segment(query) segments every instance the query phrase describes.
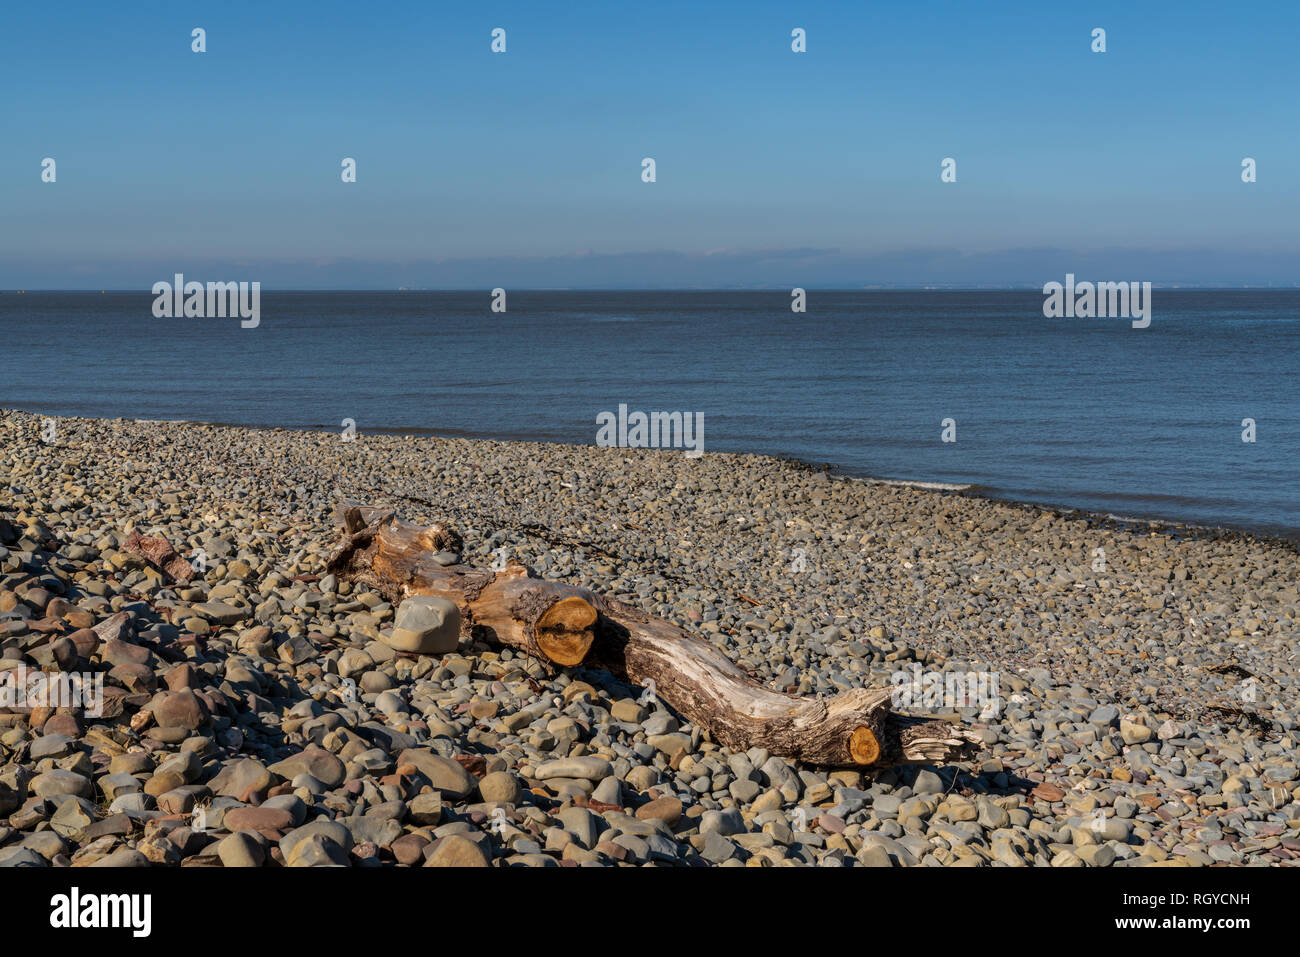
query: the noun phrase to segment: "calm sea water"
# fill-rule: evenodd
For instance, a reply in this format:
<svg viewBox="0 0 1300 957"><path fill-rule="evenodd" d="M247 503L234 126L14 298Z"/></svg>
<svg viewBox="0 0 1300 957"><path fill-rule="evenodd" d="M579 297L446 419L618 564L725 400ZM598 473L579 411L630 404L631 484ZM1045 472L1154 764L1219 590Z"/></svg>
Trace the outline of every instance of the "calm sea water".
<svg viewBox="0 0 1300 957"><path fill-rule="evenodd" d="M492 314L487 292L263 293L259 328L243 329L232 319L155 319L149 293L0 293L0 406L58 415L179 419L339 430L343 418L355 419L358 430L414 431L594 444L598 412L618 410L703 412L706 449L784 454L874 477L975 485L988 494L1127 516L1231 526L1300 538L1300 291L1157 291L1151 327L1137 331L1124 319L1044 319L1039 292L810 292L808 313L792 314L786 292L510 292L508 313ZM944 418L956 420L956 443L939 440ZM1242 419L1257 421L1257 442L1242 442Z"/></svg>

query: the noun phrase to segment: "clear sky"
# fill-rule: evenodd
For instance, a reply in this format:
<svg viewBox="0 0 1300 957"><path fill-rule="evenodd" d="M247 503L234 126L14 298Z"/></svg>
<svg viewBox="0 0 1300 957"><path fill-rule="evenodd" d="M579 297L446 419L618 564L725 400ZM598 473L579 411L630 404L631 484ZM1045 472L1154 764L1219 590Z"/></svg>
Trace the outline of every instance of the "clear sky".
<svg viewBox="0 0 1300 957"><path fill-rule="evenodd" d="M1300 282L1300 5L1292 2L927 3L529 0L525 2L86 2L4 4L0 25L0 288L144 288L181 270L194 279L259 280L269 287L691 286L1046 282L1071 269L1104 279L1206 282ZM340 182L342 158L356 158L358 182ZM207 53L191 53L192 28L206 29ZM957 160L957 183L940 182L943 158ZM1257 160L1258 182L1242 183L1242 158ZM656 159L657 183L641 182L642 158ZM1093 27L1106 29L1107 53L1091 52ZM793 28L807 30L807 53L791 52ZM494 27L506 29L507 53L490 51ZM43 158L56 159L57 182L41 182Z"/></svg>

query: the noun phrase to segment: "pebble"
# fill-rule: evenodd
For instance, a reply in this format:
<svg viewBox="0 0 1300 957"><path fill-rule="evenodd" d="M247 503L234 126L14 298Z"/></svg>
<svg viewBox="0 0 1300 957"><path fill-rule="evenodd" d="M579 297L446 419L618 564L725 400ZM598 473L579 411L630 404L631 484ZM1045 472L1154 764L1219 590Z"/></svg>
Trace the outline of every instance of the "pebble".
<svg viewBox="0 0 1300 957"><path fill-rule="evenodd" d="M544 763L537 768L536 777L542 781L558 778L578 778L590 781L600 781L613 773L612 767L608 761L598 757L589 756L552 760Z"/></svg>
<svg viewBox="0 0 1300 957"><path fill-rule="evenodd" d="M224 867L261 867L266 857L265 848L254 838L247 833L236 832L220 840L217 845L217 853Z"/></svg>
<svg viewBox="0 0 1300 957"><path fill-rule="evenodd" d="M104 672L104 714L9 715L0 729L0 864L297 866L620 865L1028 866L1281 865L1300 857L1297 664L1290 659L1297 607L1293 549L1249 536L1101 522L1087 516L842 478L778 459L711 453L683 473L673 457L572 447L372 434L358 447L321 433L61 418L74 443L45 445L38 416L0 410L0 637L6 662ZM545 576L604 592L681 623L738 662L761 683L823 696L854 686L886 686L899 668L993 671L1000 683L997 713L951 710L979 732L986 748L975 763L869 772L806 768L761 749L724 749L656 696L587 668L560 673L462 631L457 611L416 597L398 602L325 572L337 501L382 496L419 521L445 520L465 536L463 551L434 556L443 565L489 566L501 547ZM161 533L186 561L203 547L208 570L175 582L125 546L132 529ZM146 826L149 816L204 812L205 833L173 841ZM807 574L788 573L793 547L808 554ZM1094 548L1116 557L1106 574L1092 571ZM1255 676L1259 695L1248 701L1239 670ZM438 485L437 515L419 503Z"/></svg>
<svg viewBox="0 0 1300 957"><path fill-rule="evenodd" d="M490 860L479 844L463 836L453 834L441 838L432 844L426 853L424 867L490 867Z"/></svg>
<svg viewBox="0 0 1300 957"><path fill-rule="evenodd" d="M415 596L403 600L398 608L394 628L382 637L383 641L396 650L421 654L440 655L455 651L458 647L462 616L455 602L436 596Z"/></svg>
<svg viewBox="0 0 1300 957"><path fill-rule="evenodd" d="M497 771L486 775L478 782L478 789L483 801L491 803L517 804L522 793L518 780L508 771Z"/></svg>
<svg viewBox="0 0 1300 957"><path fill-rule="evenodd" d="M642 820L662 820L671 828L676 826L681 817L683 810L683 804L679 798L669 796L654 799L644 804L636 810L636 818Z"/></svg>
<svg viewBox="0 0 1300 957"><path fill-rule="evenodd" d="M429 781L436 790L446 799L457 801L464 799L476 789L476 781L463 766L455 761L429 750L421 749L408 749L401 752L397 759L398 766L411 765Z"/></svg>

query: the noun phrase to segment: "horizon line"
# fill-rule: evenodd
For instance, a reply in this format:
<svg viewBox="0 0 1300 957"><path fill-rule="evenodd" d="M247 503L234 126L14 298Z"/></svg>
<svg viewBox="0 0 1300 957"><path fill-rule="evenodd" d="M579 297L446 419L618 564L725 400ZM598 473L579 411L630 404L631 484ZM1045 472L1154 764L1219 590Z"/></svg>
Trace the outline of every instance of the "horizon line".
<svg viewBox="0 0 1300 957"><path fill-rule="evenodd" d="M613 285L488 287L476 286L395 287L389 286L301 287L279 287L263 288L260 281L255 281L264 292L285 293L392 293L401 292L424 293L476 293L491 292L493 288L503 288L510 292L630 292L658 293L677 292L703 293L716 292L788 292L793 288L822 292L963 292L1042 291L1042 283L1035 282L978 284L950 283L837 285L771 286L665 286L657 287ZM1210 282L1150 281L1152 289L1214 291L1300 289L1300 280L1264 282ZM152 290L141 287L107 287L86 287L0 288L0 294L69 293L106 294L111 292L153 296Z"/></svg>

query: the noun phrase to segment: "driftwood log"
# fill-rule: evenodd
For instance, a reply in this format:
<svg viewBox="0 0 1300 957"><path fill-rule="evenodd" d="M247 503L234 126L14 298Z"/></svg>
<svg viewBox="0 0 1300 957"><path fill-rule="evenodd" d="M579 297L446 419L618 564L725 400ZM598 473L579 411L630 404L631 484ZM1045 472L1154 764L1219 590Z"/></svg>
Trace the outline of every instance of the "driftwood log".
<svg viewBox="0 0 1300 957"><path fill-rule="evenodd" d="M762 687L712 644L690 635L669 622L583 588L537 578L527 566L512 562L503 570L478 569L460 564L441 564L463 547L459 534L444 525L422 527L400 520L392 510L346 504L337 511L343 534L328 561L328 570L341 579L372 587L394 605L413 595L441 596L455 602L462 613L462 628L475 636L525 652L553 666L601 668L635 685L653 685L655 694L726 747L742 750L755 747L817 765L877 769L900 763L942 763L971 755L980 739L972 732L950 722L903 717L890 711L890 688L853 689L828 698L792 696Z"/></svg>

